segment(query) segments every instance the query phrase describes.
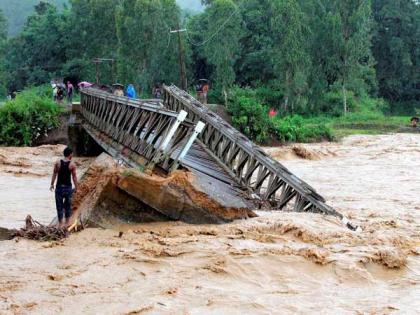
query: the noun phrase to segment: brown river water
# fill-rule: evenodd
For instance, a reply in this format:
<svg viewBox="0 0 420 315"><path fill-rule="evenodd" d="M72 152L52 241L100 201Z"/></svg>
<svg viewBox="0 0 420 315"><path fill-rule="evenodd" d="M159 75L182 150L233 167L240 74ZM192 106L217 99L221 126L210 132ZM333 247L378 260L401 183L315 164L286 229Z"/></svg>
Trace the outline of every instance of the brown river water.
<svg viewBox="0 0 420 315"><path fill-rule="evenodd" d="M338 143L313 144L282 148L267 148L268 152L281 161L292 171L317 189L333 207L345 214L362 227L364 232L354 233L343 227L336 219L320 215L285 212L258 212L258 218L221 225L189 225L177 222L146 224L122 227L125 232L120 239L117 230L87 229L63 241L42 243L20 239L0 242L0 314L319 314L420 314L420 162L420 135L396 134L379 136L351 136ZM27 213L43 223L49 223L55 214L53 195L48 189L53 161L59 157L63 146L45 146L38 148L0 148L0 227L20 227ZM89 159L78 159L80 175L89 163Z"/></svg>

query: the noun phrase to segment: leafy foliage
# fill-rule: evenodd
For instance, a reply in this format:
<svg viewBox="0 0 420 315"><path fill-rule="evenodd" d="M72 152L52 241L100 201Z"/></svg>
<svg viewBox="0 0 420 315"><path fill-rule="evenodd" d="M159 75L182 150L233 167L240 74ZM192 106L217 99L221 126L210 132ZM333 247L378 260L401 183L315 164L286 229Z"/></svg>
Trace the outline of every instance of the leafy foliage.
<svg viewBox="0 0 420 315"><path fill-rule="evenodd" d="M414 115L419 106L420 92L420 52L418 39L420 35L420 3L415 0L203 0L203 10L197 14L181 14L176 0L69 0L69 6L62 8L51 5L57 1L43 2L35 7L20 34L6 41L5 34L0 32L0 95L6 85L10 92L35 84L42 84L55 77L60 77L91 81L95 80L95 68L91 60L96 57L117 59L116 68L101 66L101 79L103 83L132 83L147 95L155 82L179 83L178 34L170 34L170 29L187 29L179 35L186 57L190 87L199 79L206 78L211 80L210 102L225 103L234 116L234 121L248 136L265 142L273 135L285 141L299 138L299 134L316 138L316 134L306 131L298 115L304 118L304 124L308 124L307 117L326 115L334 117L379 111L406 112ZM281 117L267 122L267 108L276 108ZM23 5L23 1L0 0L0 5L10 4L9 10ZM0 16L0 28L5 31L5 21ZM321 128L320 134L328 134L328 130Z"/></svg>
<svg viewBox="0 0 420 315"><path fill-rule="evenodd" d="M6 83L5 60L6 46L7 32L6 34L7 24L6 19L2 11L0 9L0 97L4 97L6 94Z"/></svg>
<svg viewBox="0 0 420 315"><path fill-rule="evenodd" d="M7 102L0 109L0 144L14 146L25 145L27 146L32 144L42 135L46 134L52 129L58 126L59 122L58 118L60 113L60 109L52 100L51 95L45 96L47 88L38 88L28 90L17 95L16 99Z"/></svg>
<svg viewBox="0 0 420 315"><path fill-rule="evenodd" d="M234 126L247 136L258 141L258 142L262 143L268 140L270 130L271 122L268 115L268 107L258 102L255 91L248 89L243 89L236 87L231 91L228 109L229 113L232 114L232 119Z"/></svg>
<svg viewBox="0 0 420 315"><path fill-rule="evenodd" d="M175 36L169 34L170 29L177 29L180 17L180 13L175 0L123 0L117 8L116 15L116 28L119 45L118 50L118 71L120 80L125 83L134 83L142 89L151 90L152 85L157 81L176 82L179 75L178 71L173 71L178 68L178 62L177 55L173 53L177 48L175 39L171 41L168 36Z"/></svg>
<svg viewBox="0 0 420 315"><path fill-rule="evenodd" d="M65 35L67 31L67 18L66 14L59 13L55 6L42 2L35 9L35 14L29 17L22 33L16 37L10 40L7 51L7 68L9 75L9 90L21 90L28 85L39 85L48 82L56 76L61 74L61 67L66 61L66 44Z"/></svg>
<svg viewBox="0 0 420 315"><path fill-rule="evenodd" d="M409 106L407 111L412 110L413 105L419 106L418 102L420 98L420 50L419 46L420 30L420 5L418 1L400 0L373 0L373 12L376 23L376 31L373 38L373 53L376 60L376 69L380 95L391 102L391 110L394 112L399 111L397 104Z"/></svg>
<svg viewBox="0 0 420 315"><path fill-rule="evenodd" d="M322 140L326 139L331 140L333 137L332 130L323 122L309 122L299 115L288 116L281 118L278 116L273 119L268 116L269 107L261 103L260 95L258 90L246 89L235 87L230 95L228 110L231 113L234 126L240 130L244 134L260 143L264 143L271 139L283 142L297 141L302 142L309 142Z"/></svg>
<svg viewBox="0 0 420 315"><path fill-rule="evenodd" d="M289 116L282 119L278 118L274 119L273 126L274 133L277 135L278 140L282 141L295 142L311 142L323 140L333 140L333 133L331 129L321 122L316 124L305 121L303 117L298 115L292 115L294 116Z"/></svg>
<svg viewBox="0 0 420 315"><path fill-rule="evenodd" d="M38 3L39 5L40 0L18 0L20 1L12 0L0 0L0 9L4 12L8 19L8 26L7 31L10 36L16 36L23 28L28 17L33 14L34 8ZM67 0L43 0L46 4L47 2L61 8L67 3Z"/></svg>

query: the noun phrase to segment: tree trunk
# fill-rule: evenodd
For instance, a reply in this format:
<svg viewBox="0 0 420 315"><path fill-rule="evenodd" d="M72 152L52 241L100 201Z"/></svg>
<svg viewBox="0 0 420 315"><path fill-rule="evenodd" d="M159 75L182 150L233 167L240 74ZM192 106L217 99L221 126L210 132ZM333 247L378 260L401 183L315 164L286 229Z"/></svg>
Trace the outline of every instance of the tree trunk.
<svg viewBox="0 0 420 315"><path fill-rule="evenodd" d="M342 86L343 102L344 115L346 115L348 110L347 105L347 98L345 85L343 82Z"/></svg>

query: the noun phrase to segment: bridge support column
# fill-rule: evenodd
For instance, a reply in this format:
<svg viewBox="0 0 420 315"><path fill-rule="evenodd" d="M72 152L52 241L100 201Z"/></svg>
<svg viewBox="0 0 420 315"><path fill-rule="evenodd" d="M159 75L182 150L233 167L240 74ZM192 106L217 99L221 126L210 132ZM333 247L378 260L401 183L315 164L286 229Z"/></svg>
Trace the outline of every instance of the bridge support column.
<svg viewBox="0 0 420 315"><path fill-rule="evenodd" d="M69 145L73 150L75 156L87 156L92 157L100 155L104 151L90 135L86 131L81 124L78 119L78 115L71 115L69 120L68 131L68 141Z"/></svg>

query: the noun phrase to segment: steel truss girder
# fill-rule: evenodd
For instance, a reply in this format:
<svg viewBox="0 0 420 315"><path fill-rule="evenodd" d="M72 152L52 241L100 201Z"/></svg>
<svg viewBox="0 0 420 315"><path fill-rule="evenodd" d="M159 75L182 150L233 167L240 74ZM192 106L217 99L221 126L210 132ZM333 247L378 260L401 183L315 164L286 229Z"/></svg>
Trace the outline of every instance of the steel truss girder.
<svg viewBox="0 0 420 315"><path fill-rule="evenodd" d="M294 211L308 211L328 214L343 219L343 215L325 203L325 199L321 196L309 185L294 175L280 163L269 156L260 148L217 115L209 110L207 106L203 105L186 92L173 85L171 86L164 86L163 103L168 110L176 111L183 110L187 112L189 121L193 123L200 120L206 122L206 128L198 138L207 148L221 165L228 169L231 175L239 185L255 194L262 200L273 202L274 200L278 209L284 208L289 202L293 201Z"/></svg>
<svg viewBox="0 0 420 315"><path fill-rule="evenodd" d="M178 122L176 129L171 135L169 134L171 129L177 122L179 114L173 111L165 109L161 104L157 102L134 100L124 97L120 97L95 89L90 88L81 90L81 111L86 123L110 139L107 142L107 148L115 154L115 148L111 149L109 143L115 143L114 147L118 146L123 148L128 149L142 157L147 161L147 165L141 165L150 168L157 164L162 168L168 172L177 169L180 162L174 151L185 152L185 146L188 141L194 134L194 124L183 122ZM169 142L164 151L161 147L161 145L167 137ZM100 133L90 130L90 135L97 135ZM123 152L118 152L119 157ZM102 143L101 139L95 139Z"/></svg>

